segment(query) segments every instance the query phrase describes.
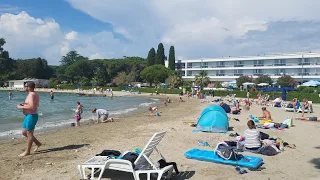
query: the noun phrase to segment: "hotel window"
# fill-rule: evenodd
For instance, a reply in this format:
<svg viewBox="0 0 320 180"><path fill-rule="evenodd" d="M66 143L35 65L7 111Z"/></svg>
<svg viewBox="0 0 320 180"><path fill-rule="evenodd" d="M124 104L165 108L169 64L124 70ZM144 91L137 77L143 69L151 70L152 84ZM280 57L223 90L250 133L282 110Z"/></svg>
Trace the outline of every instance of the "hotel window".
<svg viewBox="0 0 320 180"><path fill-rule="evenodd" d="M187 68L192 68L192 63L187 63Z"/></svg>
<svg viewBox="0 0 320 180"><path fill-rule="evenodd" d="M243 61L235 61L234 63L234 67L243 67Z"/></svg>
<svg viewBox="0 0 320 180"><path fill-rule="evenodd" d="M218 62L217 68L218 67L225 67L225 65L223 61L222 61Z"/></svg>
<svg viewBox="0 0 320 180"><path fill-rule="evenodd" d="M202 68L208 68L208 62L203 62L202 64Z"/></svg>
<svg viewBox="0 0 320 180"><path fill-rule="evenodd" d="M262 75L263 73L261 69L257 69L253 70L253 75L258 76L258 75Z"/></svg>
<svg viewBox="0 0 320 180"><path fill-rule="evenodd" d="M217 76L224 76L225 75L225 71L223 70L218 70L217 72Z"/></svg>
<svg viewBox="0 0 320 180"><path fill-rule="evenodd" d="M192 76L192 71L187 71L187 76Z"/></svg>
<svg viewBox="0 0 320 180"><path fill-rule="evenodd" d="M243 70L241 69L237 70L234 70L234 76L243 76Z"/></svg>
<svg viewBox="0 0 320 180"><path fill-rule="evenodd" d="M263 60L254 60L254 66L264 66L264 64Z"/></svg>

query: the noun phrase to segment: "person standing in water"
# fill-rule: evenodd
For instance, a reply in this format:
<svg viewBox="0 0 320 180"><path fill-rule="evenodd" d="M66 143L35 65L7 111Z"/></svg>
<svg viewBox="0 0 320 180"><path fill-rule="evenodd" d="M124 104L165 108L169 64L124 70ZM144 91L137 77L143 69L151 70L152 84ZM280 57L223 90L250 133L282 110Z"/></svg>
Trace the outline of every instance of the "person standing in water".
<svg viewBox="0 0 320 180"><path fill-rule="evenodd" d="M51 100L55 99L54 98L54 93L51 89L50 94Z"/></svg>
<svg viewBox="0 0 320 180"><path fill-rule="evenodd" d="M13 97L13 95L11 91L10 92L9 90L8 95L10 101Z"/></svg>
<svg viewBox="0 0 320 180"><path fill-rule="evenodd" d="M30 151L32 146L33 141L35 143L36 147L34 150L35 153L42 144L38 141L34 135L34 131L36 124L38 120L38 115L37 111L39 104L39 98L38 94L34 92L35 87L35 83L31 81L25 83L25 89L28 93L24 103L17 105L17 109L22 109L25 116L22 127L23 127L22 132L23 136L27 137L27 148L24 153L23 153L18 156L25 156L30 155Z"/></svg>
<svg viewBox="0 0 320 180"><path fill-rule="evenodd" d="M76 112L75 116L76 120L76 126L80 126L80 122L82 113L83 113L83 109L84 107L79 103L81 102L77 102L77 108L75 112Z"/></svg>

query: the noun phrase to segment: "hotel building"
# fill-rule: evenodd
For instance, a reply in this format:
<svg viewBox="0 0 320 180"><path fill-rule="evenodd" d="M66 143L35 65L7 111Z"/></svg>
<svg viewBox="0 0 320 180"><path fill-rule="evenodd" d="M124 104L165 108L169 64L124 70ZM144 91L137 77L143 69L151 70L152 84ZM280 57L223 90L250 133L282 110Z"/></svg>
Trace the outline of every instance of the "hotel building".
<svg viewBox="0 0 320 180"><path fill-rule="evenodd" d="M244 75L251 76L254 78L258 77L260 75L268 75L274 80L275 80L283 75L289 75L296 79L298 82L302 82L310 80L316 80L320 81L320 53L313 53L309 53L293 54L271 55L266 55L246 57L233 57L211 58L201 59L179 60L176 61L176 69L182 71L182 76L184 80L190 81L194 81L197 74L202 70L207 71L209 77L212 82L217 81L231 81L236 79L240 76Z"/></svg>

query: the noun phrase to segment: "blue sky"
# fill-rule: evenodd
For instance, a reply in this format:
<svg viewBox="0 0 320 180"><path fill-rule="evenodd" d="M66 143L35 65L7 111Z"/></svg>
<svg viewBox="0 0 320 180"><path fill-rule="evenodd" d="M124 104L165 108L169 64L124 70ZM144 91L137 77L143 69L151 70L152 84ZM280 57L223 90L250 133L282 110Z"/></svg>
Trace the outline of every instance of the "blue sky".
<svg viewBox="0 0 320 180"><path fill-rule="evenodd" d="M164 43L167 55L170 46L175 45L177 59L207 58L212 57L253 55L262 54L318 51L320 46L318 34L320 33L320 18L317 14L320 1L316 0L284 0L280 1L274 0L265 1L247 0L238 1L228 0L137 0L1 0L0 9L0 36L5 38L7 42L5 47L13 58L26 58L41 57L47 59L50 64L58 64L61 57L71 50L76 50L81 54L91 59L102 58L115 58L125 56L139 56L146 57L150 47L157 47L159 42Z"/></svg>

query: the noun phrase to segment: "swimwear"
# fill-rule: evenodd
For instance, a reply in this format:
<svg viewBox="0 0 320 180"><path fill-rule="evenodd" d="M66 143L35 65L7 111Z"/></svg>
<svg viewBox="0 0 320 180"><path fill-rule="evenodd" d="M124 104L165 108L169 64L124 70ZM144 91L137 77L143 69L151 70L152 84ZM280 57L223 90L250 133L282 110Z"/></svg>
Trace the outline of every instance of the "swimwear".
<svg viewBox="0 0 320 180"><path fill-rule="evenodd" d="M51 96L52 101L54 98L54 96Z"/></svg>
<svg viewBox="0 0 320 180"><path fill-rule="evenodd" d="M317 121L317 117L309 117L309 121Z"/></svg>
<svg viewBox="0 0 320 180"><path fill-rule="evenodd" d="M38 114L27 114L24 119L22 126L22 128L24 128L28 131L34 130L37 122L38 120Z"/></svg>

